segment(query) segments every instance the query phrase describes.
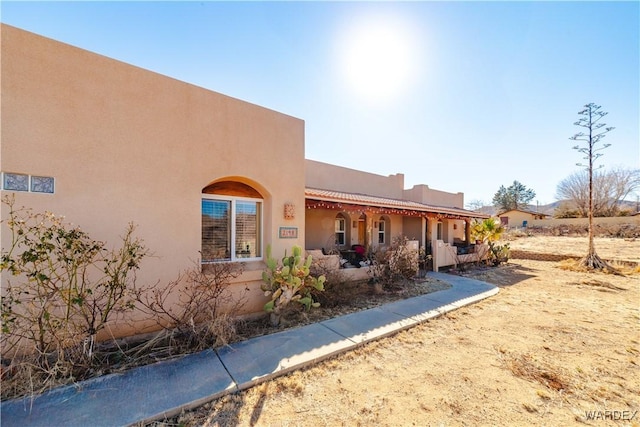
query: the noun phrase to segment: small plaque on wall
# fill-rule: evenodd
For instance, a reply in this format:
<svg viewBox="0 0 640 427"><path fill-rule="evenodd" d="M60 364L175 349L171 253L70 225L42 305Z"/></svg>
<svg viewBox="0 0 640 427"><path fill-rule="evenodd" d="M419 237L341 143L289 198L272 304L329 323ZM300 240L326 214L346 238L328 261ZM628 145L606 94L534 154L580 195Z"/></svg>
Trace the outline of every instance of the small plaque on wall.
<svg viewBox="0 0 640 427"><path fill-rule="evenodd" d="M297 238L298 236L298 227L279 227L279 238Z"/></svg>

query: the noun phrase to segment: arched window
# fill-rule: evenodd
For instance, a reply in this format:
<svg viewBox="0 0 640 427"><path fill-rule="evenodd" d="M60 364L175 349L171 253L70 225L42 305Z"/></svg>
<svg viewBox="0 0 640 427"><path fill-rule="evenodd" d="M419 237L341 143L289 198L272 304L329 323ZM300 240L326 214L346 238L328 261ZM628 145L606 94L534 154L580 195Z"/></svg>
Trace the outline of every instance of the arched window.
<svg viewBox="0 0 640 427"><path fill-rule="evenodd" d="M342 246L346 245L346 228L347 220L342 214L338 214L335 219L335 246Z"/></svg>
<svg viewBox="0 0 640 427"><path fill-rule="evenodd" d="M380 217L379 222L378 220L377 239L377 243L380 244L386 244L387 240L386 236L387 228L387 222L385 218L386 217Z"/></svg>
<svg viewBox="0 0 640 427"><path fill-rule="evenodd" d="M201 208L202 214L202 262L260 259L262 255L262 216L263 201L259 192L245 184L232 181L226 181L213 184L203 189Z"/></svg>

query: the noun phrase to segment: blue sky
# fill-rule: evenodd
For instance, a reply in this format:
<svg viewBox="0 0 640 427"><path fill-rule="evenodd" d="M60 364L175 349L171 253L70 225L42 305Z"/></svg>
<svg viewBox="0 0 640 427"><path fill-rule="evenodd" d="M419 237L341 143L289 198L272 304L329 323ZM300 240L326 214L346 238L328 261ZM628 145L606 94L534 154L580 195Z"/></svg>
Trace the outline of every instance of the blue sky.
<svg viewBox="0 0 640 427"><path fill-rule="evenodd" d="M538 193L533 203L552 203L558 182L577 170L581 157L568 138L581 129L573 125L583 104L595 102L609 113L604 122L616 128L603 141L611 144L599 161L606 167L640 168L640 2L168 2L0 2L0 19L5 23L159 73L303 119L306 127L306 158L385 175L404 172L406 188L422 183L439 190L465 193L465 201L482 200L488 204L499 187L517 180Z"/></svg>

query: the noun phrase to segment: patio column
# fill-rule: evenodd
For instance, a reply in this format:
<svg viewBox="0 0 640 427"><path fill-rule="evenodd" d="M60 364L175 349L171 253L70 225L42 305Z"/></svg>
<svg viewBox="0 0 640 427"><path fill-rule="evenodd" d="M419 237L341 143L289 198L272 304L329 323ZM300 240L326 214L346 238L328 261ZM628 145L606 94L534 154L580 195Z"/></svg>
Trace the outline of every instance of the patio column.
<svg viewBox="0 0 640 427"><path fill-rule="evenodd" d="M372 243L373 223L373 217L374 215L372 210L368 209L366 209L364 213L365 213L366 224L365 245L364 245L367 251L368 253L369 251Z"/></svg>
<svg viewBox="0 0 640 427"><path fill-rule="evenodd" d="M471 221L468 217L466 220L465 218L465 240L467 245L471 244Z"/></svg>
<svg viewBox="0 0 640 427"><path fill-rule="evenodd" d="M431 240L432 259L433 271L438 272L439 268L438 261L439 253L439 249L437 241L437 229L438 221L437 217L429 217L427 225L429 229L428 233L431 237L430 242Z"/></svg>

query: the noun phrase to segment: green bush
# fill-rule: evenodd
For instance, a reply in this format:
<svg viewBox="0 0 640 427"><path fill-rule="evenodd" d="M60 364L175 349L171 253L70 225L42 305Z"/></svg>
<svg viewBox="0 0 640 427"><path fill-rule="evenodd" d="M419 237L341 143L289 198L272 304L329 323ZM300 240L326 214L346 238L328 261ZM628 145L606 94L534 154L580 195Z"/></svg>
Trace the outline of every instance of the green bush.
<svg viewBox="0 0 640 427"><path fill-rule="evenodd" d="M489 264L498 265L503 262L507 262L509 255L509 244L499 245L496 243L505 231L505 229L496 218L488 218L482 221L474 221L471 225L471 235L474 240L479 240L488 245L489 249L488 256L486 262Z"/></svg>
<svg viewBox="0 0 640 427"><path fill-rule="evenodd" d="M489 246L490 251L489 252L489 261L496 266L502 263L506 263L509 259L510 255L510 245L507 243L503 245L499 245L495 243Z"/></svg>

